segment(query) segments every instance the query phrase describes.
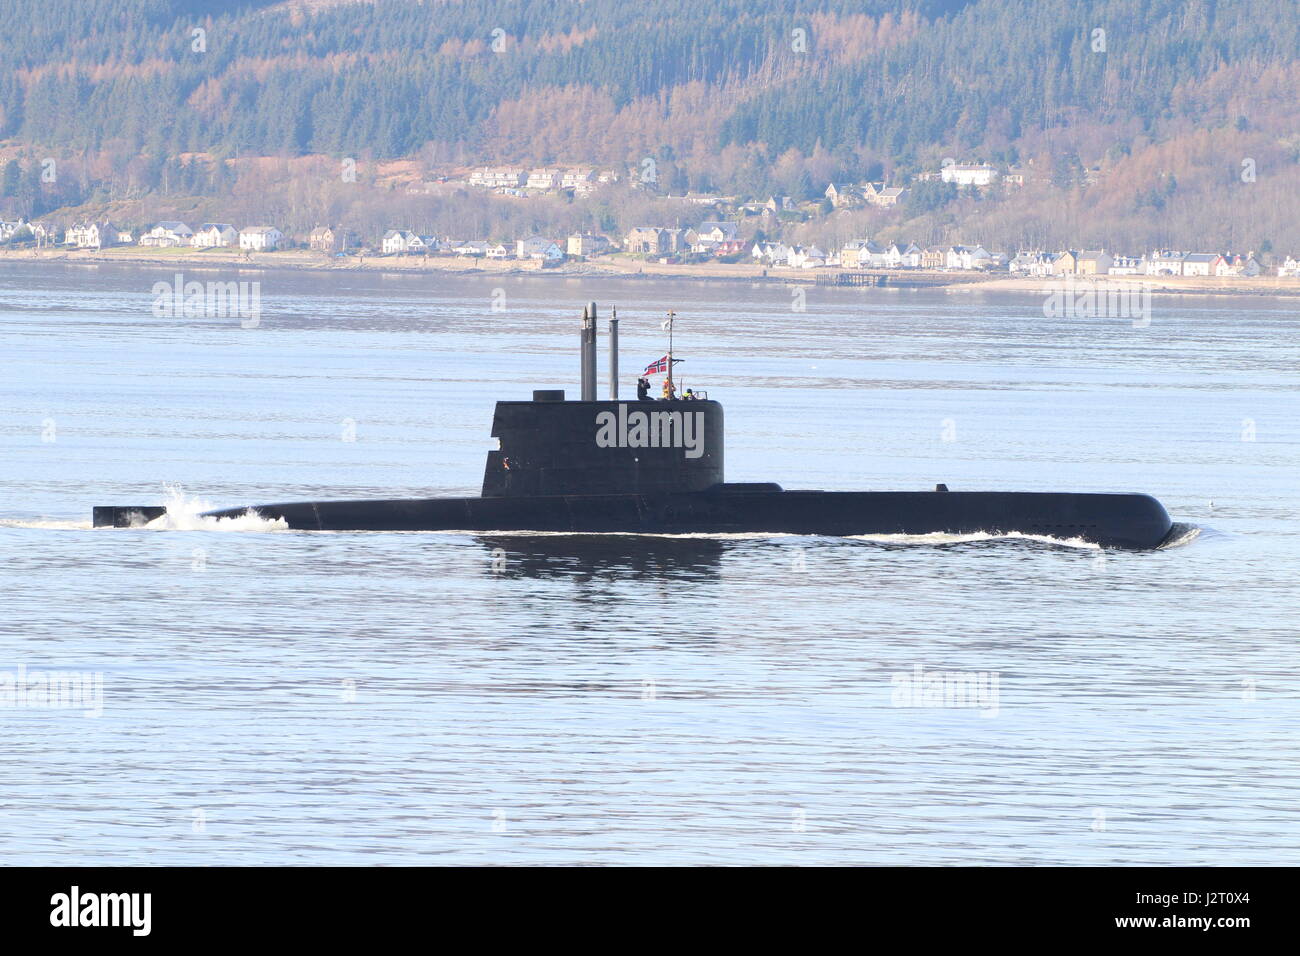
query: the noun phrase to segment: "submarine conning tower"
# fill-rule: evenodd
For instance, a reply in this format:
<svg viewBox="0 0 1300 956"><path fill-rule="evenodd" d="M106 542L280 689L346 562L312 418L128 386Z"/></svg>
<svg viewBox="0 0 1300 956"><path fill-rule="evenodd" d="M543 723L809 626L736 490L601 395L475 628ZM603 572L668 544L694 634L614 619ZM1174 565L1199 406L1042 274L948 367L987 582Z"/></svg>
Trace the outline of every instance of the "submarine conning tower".
<svg viewBox="0 0 1300 956"><path fill-rule="evenodd" d="M609 320L610 399L596 399L596 305L593 301L584 310L581 340L581 399L567 401L563 390L535 390L531 401L500 401L496 404L491 433L500 446L488 453L482 489L483 497L622 494L661 494L703 491L724 482L724 419L722 406L713 400L619 400L618 395L618 318Z"/></svg>

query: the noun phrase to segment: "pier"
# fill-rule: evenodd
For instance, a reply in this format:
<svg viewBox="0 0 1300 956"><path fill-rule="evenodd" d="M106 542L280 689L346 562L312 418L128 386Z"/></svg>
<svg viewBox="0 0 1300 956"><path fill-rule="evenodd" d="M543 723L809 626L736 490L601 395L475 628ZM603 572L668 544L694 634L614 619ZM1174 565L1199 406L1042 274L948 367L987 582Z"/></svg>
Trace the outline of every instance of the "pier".
<svg viewBox="0 0 1300 956"><path fill-rule="evenodd" d="M849 286L853 287L882 286L886 284L889 278L888 274L881 272L859 271L843 271L831 273L820 273L815 278L815 284L821 286Z"/></svg>

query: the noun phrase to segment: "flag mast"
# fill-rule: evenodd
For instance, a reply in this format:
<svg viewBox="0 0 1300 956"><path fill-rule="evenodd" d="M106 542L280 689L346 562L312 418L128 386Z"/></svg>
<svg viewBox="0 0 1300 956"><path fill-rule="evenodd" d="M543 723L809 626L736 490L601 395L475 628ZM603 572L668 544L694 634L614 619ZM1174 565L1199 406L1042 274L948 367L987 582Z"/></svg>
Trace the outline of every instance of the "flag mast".
<svg viewBox="0 0 1300 956"><path fill-rule="evenodd" d="M667 328L669 341L668 348L668 357L667 380L669 395L673 394L673 324L675 316L675 312L671 310L667 313L666 329Z"/></svg>

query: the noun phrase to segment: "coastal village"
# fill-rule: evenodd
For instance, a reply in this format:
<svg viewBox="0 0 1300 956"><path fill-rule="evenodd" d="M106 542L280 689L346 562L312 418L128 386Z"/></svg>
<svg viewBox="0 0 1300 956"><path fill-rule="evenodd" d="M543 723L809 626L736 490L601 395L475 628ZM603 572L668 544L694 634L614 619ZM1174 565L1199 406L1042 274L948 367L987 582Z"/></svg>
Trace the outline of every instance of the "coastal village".
<svg viewBox="0 0 1300 956"><path fill-rule="evenodd" d="M866 182L828 184L819 200L798 202L783 195L760 200L688 193L678 198L684 214L679 221L638 224L621 235L582 232L559 236L463 237L428 235L399 223L372 235L361 235L340 225L321 224L304 233L289 233L271 224L191 223L169 220L141 224L0 220L0 247L96 251L125 245L149 249L232 250L249 257L293 249L339 258L448 258L489 260L542 269L590 261L654 262L684 266L714 262L756 265L763 275L811 275L832 281L870 273L960 273L1039 277L1072 276L1129 276L1253 278L1265 275L1300 277L1298 256L1227 250L990 249L978 242L933 244L865 236L844 242L787 243L778 238L783 226L802 211L805 219L859 207L889 208L908 202L914 185ZM658 192L658 183L637 166L623 172L582 167L481 166L449 184L524 202L533 196L561 193L579 200L612 185ZM988 163L946 163L939 170L920 174L915 183L943 183L968 191L1014 191L1024 185L1024 169L1000 169Z"/></svg>

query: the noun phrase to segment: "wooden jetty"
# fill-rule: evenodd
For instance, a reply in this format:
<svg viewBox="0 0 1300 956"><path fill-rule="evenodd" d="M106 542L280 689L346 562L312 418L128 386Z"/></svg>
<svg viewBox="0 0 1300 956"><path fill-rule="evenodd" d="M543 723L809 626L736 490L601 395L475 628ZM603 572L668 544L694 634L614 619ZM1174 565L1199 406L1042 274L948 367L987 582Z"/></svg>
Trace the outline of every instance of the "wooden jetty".
<svg viewBox="0 0 1300 956"><path fill-rule="evenodd" d="M889 276L883 272L861 271L842 271L829 273L818 273L815 278L815 284L821 286L845 286L854 287L883 286L888 282Z"/></svg>

